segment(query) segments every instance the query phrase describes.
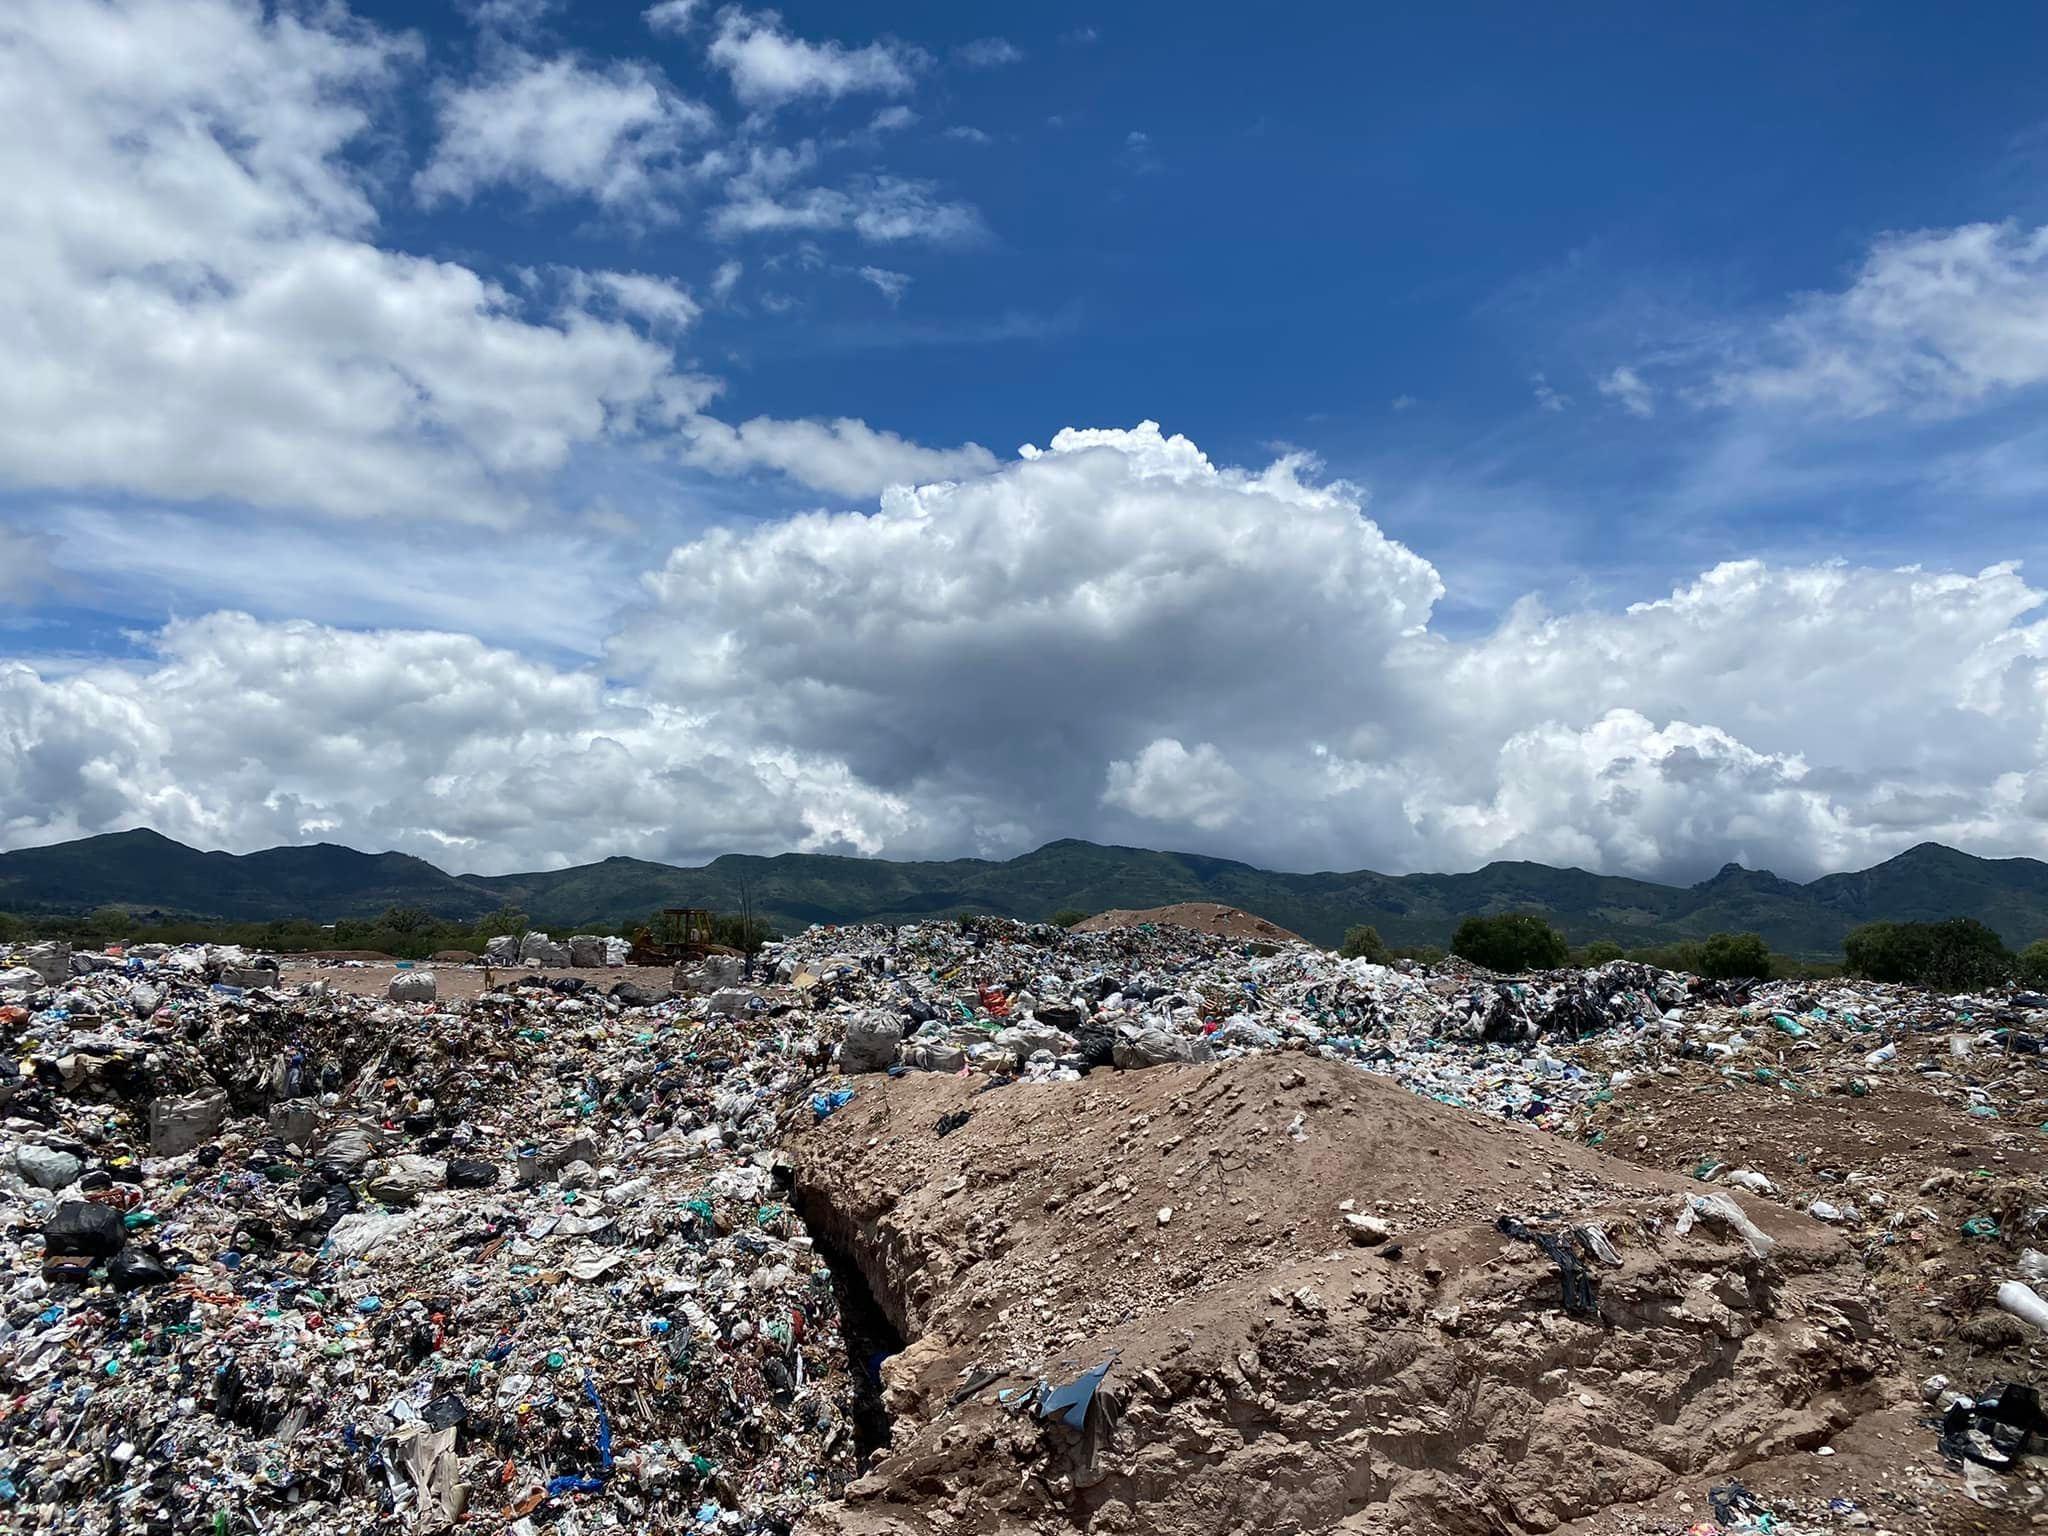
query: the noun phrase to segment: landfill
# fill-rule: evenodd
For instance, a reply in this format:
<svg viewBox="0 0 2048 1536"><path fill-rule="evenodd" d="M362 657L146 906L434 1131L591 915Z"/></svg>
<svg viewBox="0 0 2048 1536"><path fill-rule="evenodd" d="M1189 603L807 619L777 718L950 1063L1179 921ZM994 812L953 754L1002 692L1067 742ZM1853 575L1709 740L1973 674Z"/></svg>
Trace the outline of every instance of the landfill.
<svg viewBox="0 0 2048 1536"><path fill-rule="evenodd" d="M529 934L499 944L475 996L410 967L371 994L236 948L18 946L0 966L0 1506L8 1529L81 1531L610 1530L977 1529L1173 1525L1170 1463L1189 1454L1180 1387L1132 1401L1172 1375L1142 1327L1192 1305L1174 1245L1202 1245L1219 1339L1250 1325L1230 1287L1330 1253L1346 1264L1453 1272L1375 1301L1436 1360L1442 1299L1463 1266L1527 1277L1539 1329L1609 1328L1621 1302L1662 1319L1695 1282L1758 1382L1774 1349L1809 1373L1769 1416L1721 1403L1693 1438L1726 1465L1649 1458L1483 1519L1536 1530L1668 1486L1696 1518L1644 1514L1640 1530L1947 1529L1958 1513L2040 1508L2018 1455L1951 1456L1988 1384L2034 1381L2048 1322L2048 1192L2042 1158L2048 996L1953 997L1859 981L1720 983L1626 963L1506 979L1461 964L1380 966L1310 946L1146 924L1088 932L980 919L806 931L760 952L681 965L661 986L619 977L619 942ZM1059 1258L986 1282L961 1255L1057 1254L1078 1211L1126 1207L1121 1328L1069 1326ZM1392 1087L1430 1105L1410 1142L1441 1145L1441 1182L1470 1198L1381 1207L1354 1141ZM1124 1126L1080 1160L1065 1147L1114 1095L1157 1094L1161 1119L1250 1082L1273 1101L1254 1126L1214 1117L1209 1163ZM1042 1486L951 1501L930 1482L938 1436L976 1412L1002 1417L1010 1480L1057 1450ZM1789 1454L1813 1426L1844 1441L1828 1499L1772 1488L1754 1467L1718 1506L1707 1497L1761 1444ZM1315 1196L1279 1249L1217 1240L1219 1202L1237 1222ZM1384 1472L1359 1482L1368 1504L1455 1521L1439 1490ZM946 1207L1022 1176L1069 1179L958 1228ZM1455 1489L1469 1449L1392 1417L1372 1433L1447 1461L1440 1487ZM1297 1330L1338 1328L1321 1282L1296 1276L1277 1305ZM1797 1294L1837 1319L1831 1343L1785 1332L1783 1297ZM1202 1367L1256 1403L1258 1373L1206 1356ZM1896 1425L1891 1467L1853 1441L1873 1424ZM1010 1310L998 1326L961 1309L984 1291ZM1919 1389L1938 1366L1980 1391ZM1669 1384L1643 1394L1677 1414L1690 1397ZM1500 1293L1470 1301L1511 1330ZM1287 1480L1256 1459L1237 1475Z"/></svg>

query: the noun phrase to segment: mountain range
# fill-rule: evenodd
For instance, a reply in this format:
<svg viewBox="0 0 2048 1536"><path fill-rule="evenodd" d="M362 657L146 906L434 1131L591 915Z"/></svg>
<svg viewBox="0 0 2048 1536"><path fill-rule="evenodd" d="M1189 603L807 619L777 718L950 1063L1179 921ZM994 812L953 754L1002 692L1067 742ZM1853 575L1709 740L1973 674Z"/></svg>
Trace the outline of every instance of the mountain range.
<svg viewBox="0 0 2048 1536"><path fill-rule="evenodd" d="M398 853L368 854L334 844L280 847L244 855L199 851L144 828L0 854L0 911L73 915L103 906L236 921L374 916L391 906L414 906L449 919L470 919L509 903L552 930L631 926L665 905L737 911L749 894L756 912L785 932L816 922L899 922L977 912L1040 920L1062 909L1138 908L1210 900L1248 910L1332 946L1351 924L1370 923L1393 945L1443 944L1464 916L1525 908L1545 912L1575 944L1610 937L1631 948L1681 941L1723 930L1760 932L1781 953L1819 958L1836 955L1845 932L1864 921L1976 917L2017 947L2048 934L2048 863L2024 858L1982 859L1935 843L1922 844L1867 870L1798 883L1731 864L1700 884L1677 886L1524 862L1497 862L1465 874L1283 873L1218 858L1060 840L1013 859L906 862L815 854L727 855L695 869L624 857L558 870L490 876L452 875L421 859Z"/></svg>

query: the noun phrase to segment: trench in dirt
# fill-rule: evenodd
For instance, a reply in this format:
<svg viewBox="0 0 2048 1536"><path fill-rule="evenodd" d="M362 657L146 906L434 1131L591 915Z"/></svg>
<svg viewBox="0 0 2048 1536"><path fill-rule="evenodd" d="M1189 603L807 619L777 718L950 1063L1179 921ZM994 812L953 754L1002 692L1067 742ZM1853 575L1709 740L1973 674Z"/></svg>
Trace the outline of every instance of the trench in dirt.
<svg viewBox="0 0 2048 1536"><path fill-rule="evenodd" d="M813 1192L799 1187L790 1191L791 1205L831 1273L848 1368L855 1385L852 1406L852 1423L860 1473L865 1474L875 1456L892 1444L892 1421L885 1402L881 1371L882 1363L905 1348L906 1340L894 1325L845 1238L847 1223Z"/></svg>

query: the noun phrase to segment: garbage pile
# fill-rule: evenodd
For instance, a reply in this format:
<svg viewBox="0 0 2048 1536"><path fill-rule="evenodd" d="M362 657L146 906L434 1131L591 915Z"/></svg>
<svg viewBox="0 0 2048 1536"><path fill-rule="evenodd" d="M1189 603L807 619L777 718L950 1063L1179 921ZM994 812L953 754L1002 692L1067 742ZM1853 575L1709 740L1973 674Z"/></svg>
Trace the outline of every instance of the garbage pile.
<svg viewBox="0 0 2048 1536"><path fill-rule="evenodd" d="M1340 958L1306 944L1245 943L1178 928L1083 932L985 921L889 928L815 929L768 951L773 976L842 1018L842 1069L852 1074L901 1066L923 1070L1013 1072L1032 1082L1068 1081L1098 1066L1131 1069L1294 1048L1351 1061L1442 1102L1522 1117L1552 1129L1606 1083L1552 1049L1596 1034L1661 1028L1667 1013L1688 1003L1692 980L1621 961L1601 969L1504 982L1454 962L1427 972Z"/></svg>
<svg viewBox="0 0 2048 1536"><path fill-rule="evenodd" d="M1013 1074L1028 1082L1070 1081L1098 1067L1126 1069L1293 1049L1352 1062L1435 1100L1573 1133L1634 1076L1689 1061L1793 1091L1867 1093L1875 1080L1910 1071L1924 1082L1950 1082L1964 1112L1982 1120L2019 1112L2047 1081L2037 1077L2048 1028L2048 997L2024 992L1993 998L1944 998L1917 989L1866 982L1720 982L1618 960L1597 968L1504 979L1455 962L1427 969L1344 959L1303 943L1278 946L1168 928L1083 933L985 919L890 928L813 929L766 952L775 996L790 987L833 1018L846 1074L903 1069ZM1963 1061L2000 1064L1997 1075L1947 1072ZM1912 1054L1928 1042L1951 1059L1933 1067Z"/></svg>
<svg viewBox="0 0 2048 1536"><path fill-rule="evenodd" d="M545 1526L785 1532L798 1512L857 1476L866 1342L846 1338L834 1276L780 1193L775 1144L829 1064L830 1047L794 1005L710 1014L707 998L656 997L571 976L527 977L467 1003L399 1002L274 985L275 971L244 956L196 950L71 957L41 949L0 970L6 1076L0 1083L0 1509L8 1530L282 1531L441 1527L467 1515L528 1536Z"/></svg>
<svg viewBox="0 0 2048 1536"><path fill-rule="evenodd" d="M864 1074L957 1073L1023 1088L1182 1063L1299 1052L1384 1078L1420 1096L1596 1145L1642 1085L1683 1073L1782 1098L1882 1094L1908 1080L1978 1126L2038 1117L2048 997L1953 999L1863 983L1716 984L1626 963L1510 980L1461 965L1392 968L1283 943L1156 927L1094 932L979 920L807 931L747 961L726 954L678 968L668 988L601 976L626 958L622 942L530 934L494 942L497 989L467 1000L442 996L429 969L401 971L379 999L280 980L277 962L233 948L141 946L101 955L36 944L0 958L0 1502L9 1529L259 1532L434 1527L479 1517L516 1533L636 1528L782 1532L810 1504L842 1494L876 1443L877 1357L894 1347L829 1243L788 1205L785 1138L859 1102ZM1797 1205L1811 1219L1893 1241L1906 1202L1846 1188ZM1732 1188L1790 1203L1789 1172L1727 1160L1693 1170ZM2010 1248L2048 1222L2048 1201L2012 1193L1990 1221ZM2048 1282L2008 1263L1992 1282Z"/></svg>
<svg viewBox="0 0 2048 1536"><path fill-rule="evenodd" d="M561 941L552 940L546 932L535 930L517 936L503 935L488 940L481 959L494 966L525 966L539 968L580 968L619 967L625 965L630 947L623 938L600 935L576 935Z"/></svg>

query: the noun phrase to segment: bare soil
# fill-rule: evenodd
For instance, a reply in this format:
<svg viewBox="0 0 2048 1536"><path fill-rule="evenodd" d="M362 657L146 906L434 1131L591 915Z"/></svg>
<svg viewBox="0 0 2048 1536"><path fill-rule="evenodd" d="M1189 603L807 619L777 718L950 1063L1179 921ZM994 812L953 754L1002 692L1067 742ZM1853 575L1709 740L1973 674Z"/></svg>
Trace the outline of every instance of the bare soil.
<svg viewBox="0 0 2048 1536"><path fill-rule="evenodd" d="M815 1510L810 1528L842 1532L1153 1531L1206 1536L1235 1532L1681 1531L1709 1517L1708 1490L1733 1478L1818 1508L1817 1522L1913 1532L1999 1528L1939 1458L1912 1385L1935 1326L1916 1322L1904 1348L1890 1320L1928 1301L1895 1291L1841 1232L1778 1203L1734 1196L1777 1246L1765 1262L1719 1223L1675 1230L1685 1194L1709 1190L1642 1147L1633 1162L1544 1133L1432 1103L1337 1063L1283 1054L1033 1087L927 1075L853 1078L854 1101L797 1135L790 1149L796 1200L813 1227L858 1269L907 1346L883 1371L895 1438L844 1503ZM1549 1235L1597 1224L1621 1261L1597 1267L1598 1316L1568 1314L1557 1265L1536 1246L1496 1229L1503 1215ZM1080 1432L1005 1405L999 1393L1070 1378L1113 1355L1103 1408ZM1617 1110L1610 1146L1637 1122L1685 1146L1714 1128L1731 1138L1730 1105L1692 1104L1683 1086ZM1355 1244L1345 1215L1374 1215L1393 1229L1386 1242ZM975 1370L1003 1375L956 1402ZM1972 1367L2015 1365L1991 1345Z"/></svg>
<svg viewBox="0 0 2048 1536"><path fill-rule="evenodd" d="M1273 943L1300 942L1300 936L1260 917L1235 908L1213 903L1193 902L1146 909L1116 909L1100 913L1076 925L1075 932L1102 932L1148 924L1183 928L1226 937L1268 941Z"/></svg>

